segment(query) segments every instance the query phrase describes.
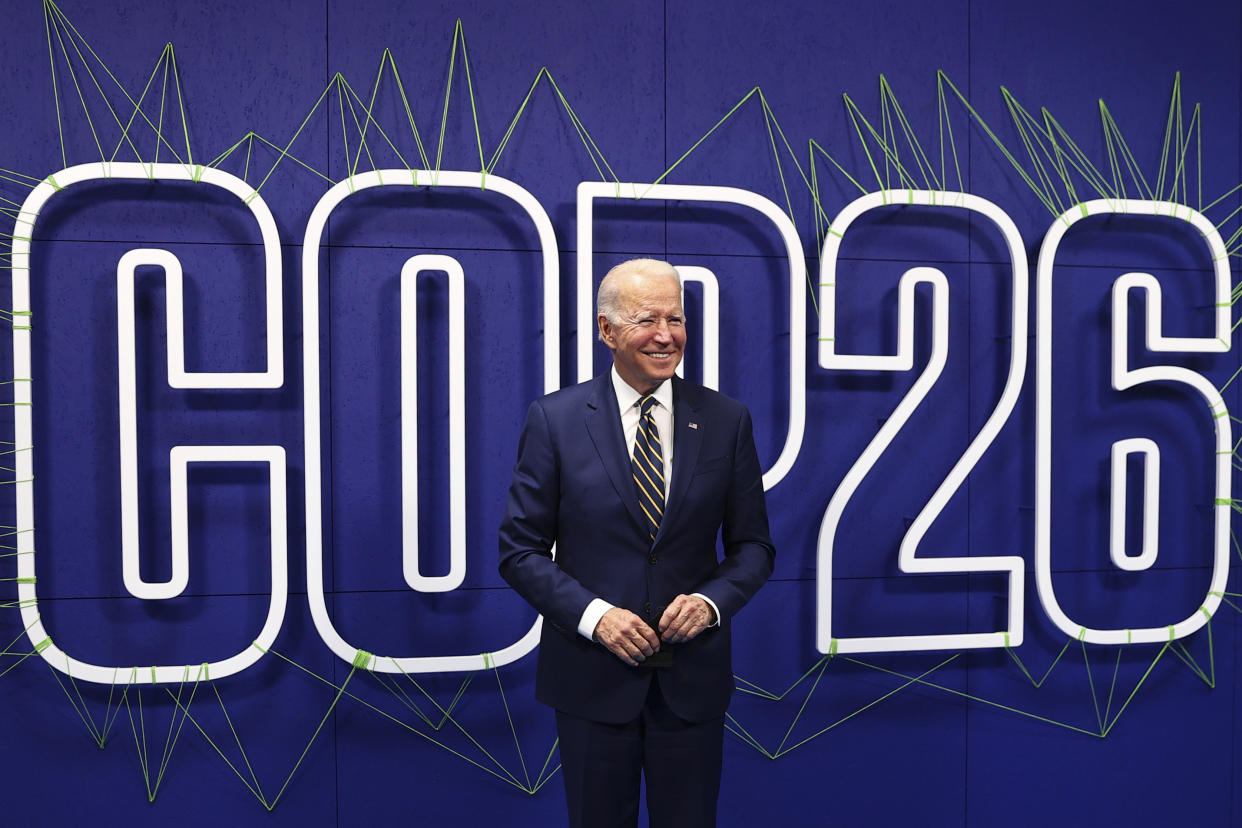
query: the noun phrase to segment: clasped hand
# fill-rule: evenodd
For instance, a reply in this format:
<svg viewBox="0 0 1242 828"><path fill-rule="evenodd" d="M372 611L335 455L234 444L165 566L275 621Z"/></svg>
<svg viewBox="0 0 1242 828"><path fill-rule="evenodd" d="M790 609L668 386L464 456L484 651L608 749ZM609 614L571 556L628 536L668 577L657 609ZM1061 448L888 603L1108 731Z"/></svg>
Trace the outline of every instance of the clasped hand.
<svg viewBox="0 0 1242 828"><path fill-rule="evenodd" d="M713 623L715 614L702 598L682 594L677 596L667 607L658 624L659 635L637 615L623 608L615 607L607 611L601 618L594 631L594 638L620 659L631 666L635 666L659 650L661 642L680 643L691 640Z"/></svg>

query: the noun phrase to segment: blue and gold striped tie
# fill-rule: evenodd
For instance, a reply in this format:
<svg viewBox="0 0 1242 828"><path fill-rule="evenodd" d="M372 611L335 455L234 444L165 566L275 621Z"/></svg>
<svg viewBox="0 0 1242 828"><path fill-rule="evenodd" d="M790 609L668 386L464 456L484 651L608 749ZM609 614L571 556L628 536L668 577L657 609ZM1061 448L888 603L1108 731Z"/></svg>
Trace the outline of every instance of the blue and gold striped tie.
<svg viewBox="0 0 1242 828"><path fill-rule="evenodd" d="M665 500L665 487L662 454L662 446L652 410L657 401L650 395L642 398L640 406L640 418L634 444L632 460L632 470L638 493L640 506L648 522L647 527L650 539L654 541L663 515Z"/></svg>

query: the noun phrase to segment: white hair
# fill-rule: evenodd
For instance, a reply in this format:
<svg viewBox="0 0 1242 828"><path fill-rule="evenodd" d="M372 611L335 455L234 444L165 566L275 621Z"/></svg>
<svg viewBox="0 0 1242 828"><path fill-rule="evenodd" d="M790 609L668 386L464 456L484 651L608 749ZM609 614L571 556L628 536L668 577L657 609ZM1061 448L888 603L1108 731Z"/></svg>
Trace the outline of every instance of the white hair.
<svg viewBox="0 0 1242 828"><path fill-rule="evenodd" d="M680 288L682 284L680 274L672 265L665 261L649 258L635 258L616 265L607 272L599 286L597 294L597 316L603 316L614 325L620 323L622 310L620 303L621 292L620 283L623 277L635 274L652 276L667 275L676 279Z"/></svg>

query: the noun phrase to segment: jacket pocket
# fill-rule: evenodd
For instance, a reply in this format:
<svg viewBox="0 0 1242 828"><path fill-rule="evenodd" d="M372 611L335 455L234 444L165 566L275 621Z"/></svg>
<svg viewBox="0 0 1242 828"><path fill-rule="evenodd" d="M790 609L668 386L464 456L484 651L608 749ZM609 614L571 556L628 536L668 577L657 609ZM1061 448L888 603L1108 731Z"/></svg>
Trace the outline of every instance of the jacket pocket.
<svg viewBox="0 0 1242 828"><path fill-rule="evenodd" d="M724 456L702 460L697 464L693 472L694 476L730 468L732 461L732 455L726 455Z"/></svg>

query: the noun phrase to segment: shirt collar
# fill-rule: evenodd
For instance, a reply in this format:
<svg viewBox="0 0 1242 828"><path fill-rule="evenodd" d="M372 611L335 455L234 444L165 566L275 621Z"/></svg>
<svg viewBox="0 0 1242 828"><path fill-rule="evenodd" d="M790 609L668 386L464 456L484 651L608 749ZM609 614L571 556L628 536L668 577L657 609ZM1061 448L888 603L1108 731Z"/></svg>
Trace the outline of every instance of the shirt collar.
<svg viewBox="0 0 1242 828"><path fill-rule="evenodd" d="M610 371L613 387L618 401L619 409L622 413L635 405L643 396L622 379L619 375L614 364ZM662 407L671 413L673 400L672 383L669 379L661 383L652 394Z"/></svg>

